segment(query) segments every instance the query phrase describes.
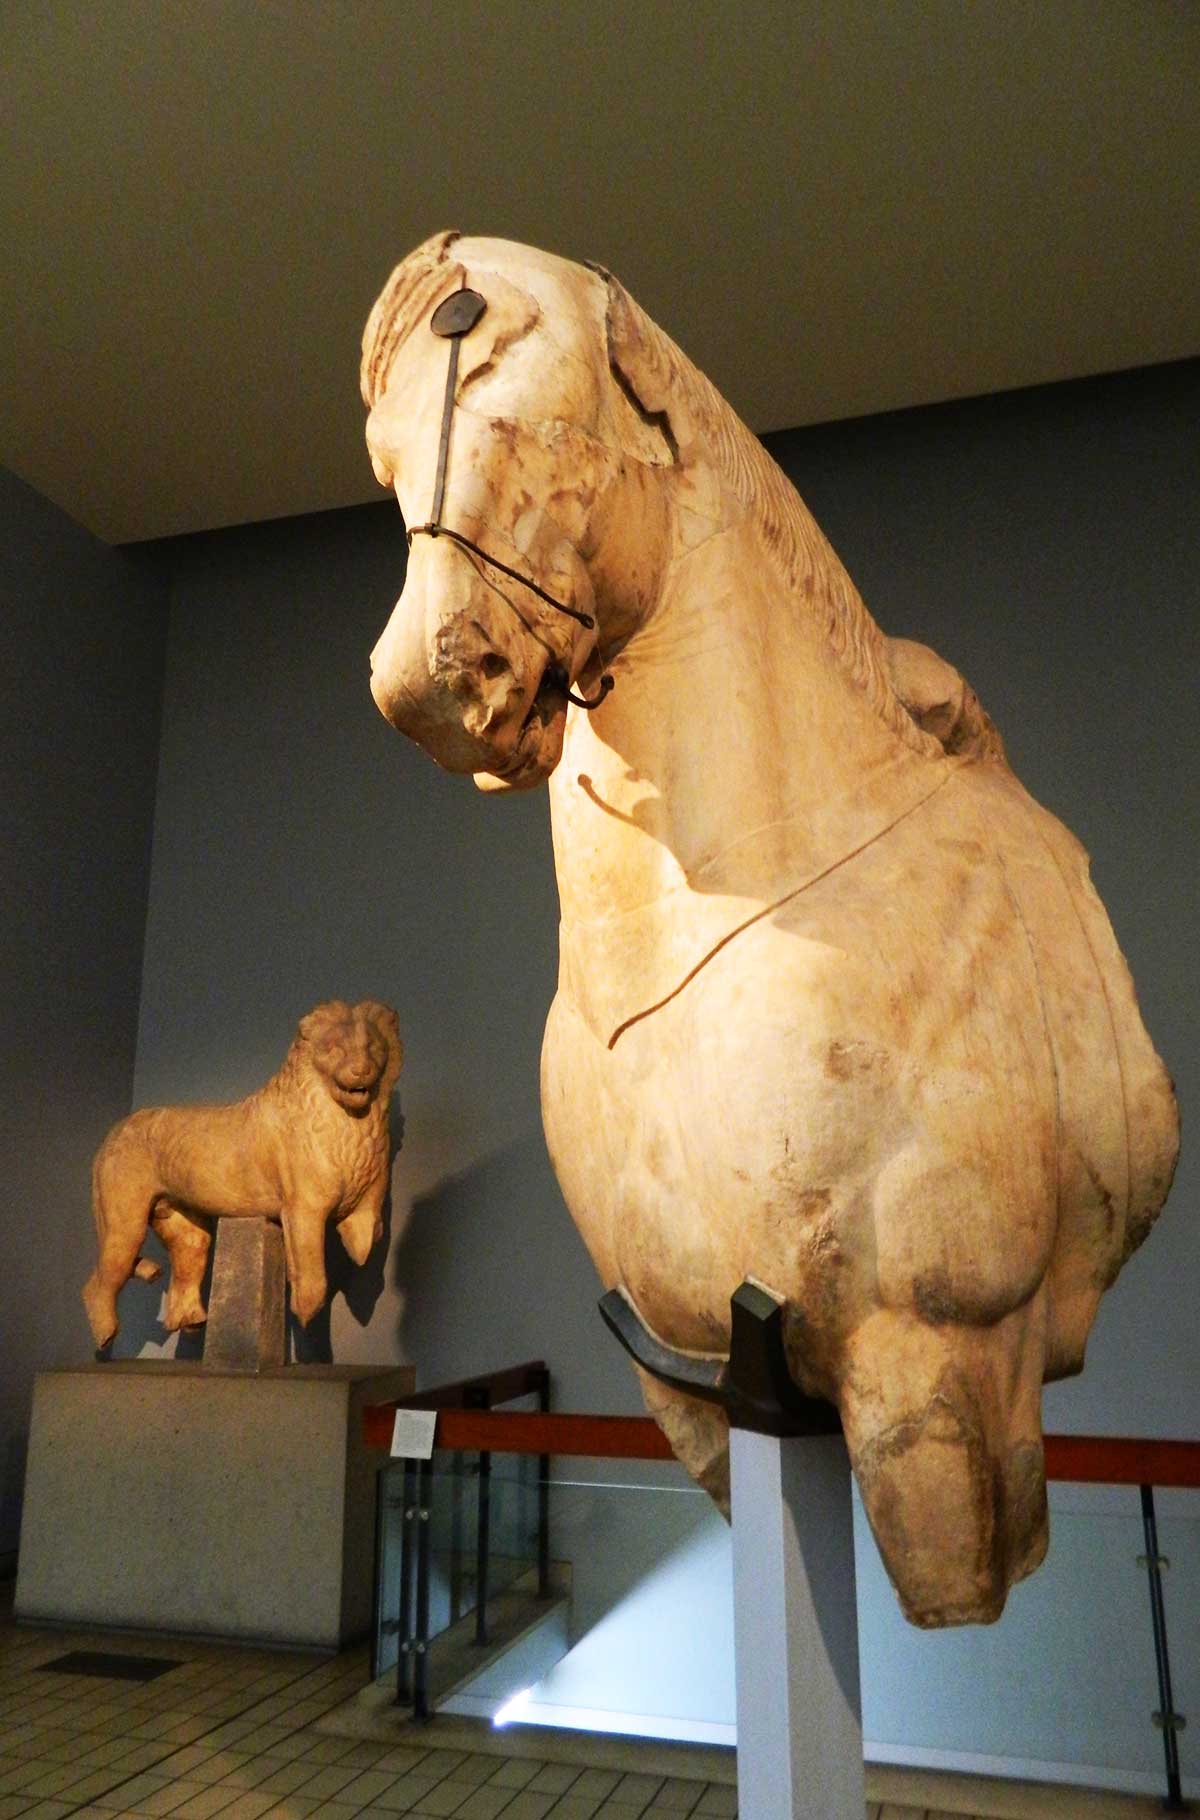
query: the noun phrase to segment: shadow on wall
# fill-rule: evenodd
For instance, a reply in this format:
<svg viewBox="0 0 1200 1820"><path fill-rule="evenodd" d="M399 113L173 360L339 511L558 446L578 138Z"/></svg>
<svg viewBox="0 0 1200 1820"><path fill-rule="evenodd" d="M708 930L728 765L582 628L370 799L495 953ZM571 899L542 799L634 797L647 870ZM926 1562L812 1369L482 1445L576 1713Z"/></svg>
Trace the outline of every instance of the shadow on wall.
<svg viewBox="0 0 1200 1820"><path fill-rule="evenodd" d="M421 1387L542 1357L551 1366L557 1408L633 1413L642 1408L633 1376L604 1328L596 1307L603 1287L562 1200L539 1128L523 1133L506 1147L417 1197L393 1258L394 1282L401 1295L400 1355L415 1364Z"/></svg>

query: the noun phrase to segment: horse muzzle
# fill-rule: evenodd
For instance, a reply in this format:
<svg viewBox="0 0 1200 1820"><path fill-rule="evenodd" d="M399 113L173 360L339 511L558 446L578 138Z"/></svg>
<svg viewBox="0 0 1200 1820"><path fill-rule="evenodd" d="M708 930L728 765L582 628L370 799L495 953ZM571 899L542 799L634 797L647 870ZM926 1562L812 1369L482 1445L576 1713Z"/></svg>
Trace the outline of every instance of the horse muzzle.
<svg viewBox="0 0 1200 1820"><path fill-rule="evenodd" d="M399 607L372 654L371 693L388 723L417 743L442 767L454 773L489 773L512 785L537 783L552 770L560 756L567 709L566 676L537 644L530 653L502 649L476 620L459 618L440 624L430 646L424 639L414 640L407 616Z"/></svg>
<svg viewBox="0 0 1200 1820"><path fill-rule="evenodd" d="M487 773L511 787L531 787L550 773L560 757L566 718L568 670L575 653L558 622L544 629L538 617L518 612L461 557L447 565L438 550L412 552L406 588L372 654L372 695L388 722L417 743L444 768L455 773Z"/></svg>

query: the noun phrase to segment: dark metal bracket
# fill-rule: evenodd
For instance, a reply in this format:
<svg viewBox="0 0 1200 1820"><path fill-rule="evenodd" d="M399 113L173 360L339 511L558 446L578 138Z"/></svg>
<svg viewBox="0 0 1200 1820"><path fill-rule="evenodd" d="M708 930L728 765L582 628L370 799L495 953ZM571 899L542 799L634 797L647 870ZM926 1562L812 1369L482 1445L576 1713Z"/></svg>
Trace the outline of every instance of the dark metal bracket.
<svg viewBox="0 0 1200 1820"><path fill-rule="evenodd" d="M731 1298L730 1354L727 1360L698 1357L667 1346L648 1329L628 1293L622 1287L607 1292L598 1303L603 1320L637 1364L654 1377L676 1389L724 1407L732 1426L778 1437L841 1434L839 1411L826 1401L808 1396L797 1387L788 1368L783 1333L784 1305L761 1286L745 1280Z"/></svg>

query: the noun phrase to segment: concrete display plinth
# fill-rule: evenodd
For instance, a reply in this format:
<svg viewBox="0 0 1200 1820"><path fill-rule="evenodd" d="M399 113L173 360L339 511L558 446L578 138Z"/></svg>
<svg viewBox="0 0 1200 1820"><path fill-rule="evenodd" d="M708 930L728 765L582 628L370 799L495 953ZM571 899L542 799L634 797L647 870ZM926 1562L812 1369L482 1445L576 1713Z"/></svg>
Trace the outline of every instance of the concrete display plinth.
<svg viewBox="0 0 1200 1820"><path fill-rule="evenodd" d="M412 1367L297 1365L251 1373L166 1361L127 1361L38 1373L35 1386L16 1597L17 1619L189 1633L332 1650L367 1633L371 1620L375 1475L381 1456L362 1444L362 1409L412 1393Z"/></svg>

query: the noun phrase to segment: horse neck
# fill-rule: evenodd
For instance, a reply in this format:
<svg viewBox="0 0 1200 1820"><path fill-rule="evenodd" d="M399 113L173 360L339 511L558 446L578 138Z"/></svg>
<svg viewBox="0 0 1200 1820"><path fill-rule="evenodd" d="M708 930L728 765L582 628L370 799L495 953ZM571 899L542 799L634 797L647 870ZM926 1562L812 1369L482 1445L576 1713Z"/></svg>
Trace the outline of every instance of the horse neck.
<svg viewBox="0 0 1200 1820"><path fill-rule="evenodd" d="M695 518L676 513L675 546L658 598L612 668L616 686L601 710L590 716L575 710L551 789L557 868L564 919L608 916L639 908L680 887L758 896L770 894L782 876L811 869L852 849L855 827L882 825L896 797L911 793L927 760L891 730L863 688L831 650L819 588L791 597L757 531L737 509L726 509L697 533Z"/></svg>

